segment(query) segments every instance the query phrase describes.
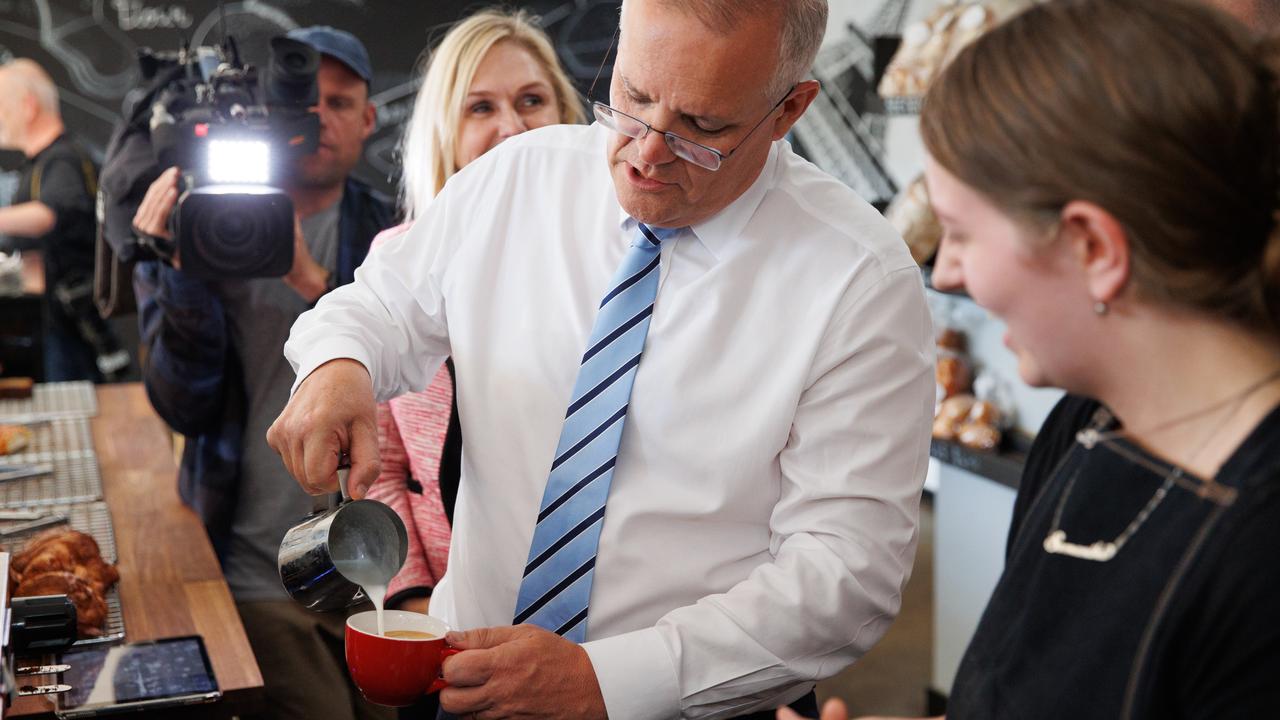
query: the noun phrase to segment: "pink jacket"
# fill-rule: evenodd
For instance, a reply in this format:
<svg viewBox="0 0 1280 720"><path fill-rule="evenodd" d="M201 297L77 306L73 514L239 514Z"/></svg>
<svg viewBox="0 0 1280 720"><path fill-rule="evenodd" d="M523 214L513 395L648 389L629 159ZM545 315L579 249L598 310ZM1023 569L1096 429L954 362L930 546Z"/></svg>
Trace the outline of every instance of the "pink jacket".
<svg viewBox="0 0 1280 720"><path fill-rule="evenodd" d="M438 472L452 407L453 386L447 369L443 365L426 390L419 393L407 393L377 407L379 445L381 457L381 474L367 495L392 507L402 519L408 532L409 547L405 564L388 588L388 599L405 590L416 588L433 588L446 570L451 533L440 492ZM380 233L373 242L373 248L408 229L406 224ZM421 485L421 494L410 491L408 485L409 475Z"/></svg>

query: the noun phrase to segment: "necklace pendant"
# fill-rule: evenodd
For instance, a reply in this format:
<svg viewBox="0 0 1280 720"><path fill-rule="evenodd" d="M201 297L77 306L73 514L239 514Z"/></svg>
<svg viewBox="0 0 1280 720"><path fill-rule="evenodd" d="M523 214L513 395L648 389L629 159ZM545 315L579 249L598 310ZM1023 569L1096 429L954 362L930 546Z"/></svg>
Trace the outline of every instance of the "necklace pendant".
<svg viewBox="0 0 1280 720"><path fill-rule="evenodd" d="M1118 551L1117 545L1112 542L1097 541L1090 545L1081 545L1067 541L1065 531L1057 530L1049 533L1046 537L1043 544L1044 550L1049 553L1071 557L1078 559L1095 562L1107 562L1114 558Z"/></svg>
<svg viewBox="0 0 1280 720"><path fill-rule="evenodd" d="M1077 433L1076 440L1087 450L1091 450L1096 446L1100 439L1100 434L1095 428L1085 428Z"/></svg>

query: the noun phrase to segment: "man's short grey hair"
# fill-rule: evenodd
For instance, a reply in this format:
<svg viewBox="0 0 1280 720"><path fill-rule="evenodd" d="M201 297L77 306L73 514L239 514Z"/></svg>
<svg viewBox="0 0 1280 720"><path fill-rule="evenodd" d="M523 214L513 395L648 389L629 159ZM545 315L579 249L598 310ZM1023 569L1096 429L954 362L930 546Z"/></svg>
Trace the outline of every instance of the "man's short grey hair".
<svg viewBox="0 0 1280 720"><path fill-rule="evenodd" d="M771 100L778 100L790 88L808 76L825 34L828 18L828 4L826 0L662 0L665 4L690 12L709 28L719 32L728 32L735 28L742 19L750 17L768 16L778 12L781 4L782 21L778 67L766 91Z"/></svg>

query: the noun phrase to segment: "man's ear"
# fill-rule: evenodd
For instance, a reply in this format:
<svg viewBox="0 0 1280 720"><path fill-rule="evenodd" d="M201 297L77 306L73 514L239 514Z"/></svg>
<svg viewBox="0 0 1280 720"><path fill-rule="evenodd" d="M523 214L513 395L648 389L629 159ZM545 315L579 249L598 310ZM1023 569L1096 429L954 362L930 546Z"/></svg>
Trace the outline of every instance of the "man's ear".
<svg viewBox="0 0 1280 720"><path fill-rule="evenodd" d="M1086 278L1091 296L1096 302L1111 303L1117 298L1129 281L1131 269L1131 254L1126 229L1109 211L1093 203L1085 201L1072 201L1063 208L1060 218L1060 228L1064 241L1069 242L1072 255L1079 264Z"/></svg>
<svg viewBox="0 0 1280 720"><path fill-rule="evenodd" d="M820 83L814 79L799 82L790 95L781 105L783 112L773 123L771 136L773 140L780 140L786 135L815 99L820 90Z"/></svg>
<svg viewBox="0 0 1280 720"><path fill-rule="evenodd" d="M362 140L366 140L372 134L376 127L376 109L374 105L371 101L367 101L365 106L364 115L364 126L361 137Z"/></svg>

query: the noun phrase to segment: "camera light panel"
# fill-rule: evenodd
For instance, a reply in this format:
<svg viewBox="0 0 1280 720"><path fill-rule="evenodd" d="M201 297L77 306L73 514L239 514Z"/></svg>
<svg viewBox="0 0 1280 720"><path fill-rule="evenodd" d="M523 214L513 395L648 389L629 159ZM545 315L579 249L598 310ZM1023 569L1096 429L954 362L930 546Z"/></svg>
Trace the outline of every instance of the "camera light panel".
<svg viewBox="0 0 1280 720"><path fill-rule="evenodd" d="M270 174L270 149L268 143L261 141L239 140L210 140L208 144L207 166L210 180L214 183L232 183L265 184L269 182Z"/></svg>

